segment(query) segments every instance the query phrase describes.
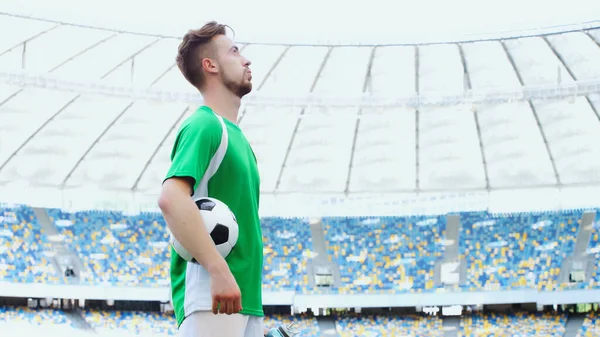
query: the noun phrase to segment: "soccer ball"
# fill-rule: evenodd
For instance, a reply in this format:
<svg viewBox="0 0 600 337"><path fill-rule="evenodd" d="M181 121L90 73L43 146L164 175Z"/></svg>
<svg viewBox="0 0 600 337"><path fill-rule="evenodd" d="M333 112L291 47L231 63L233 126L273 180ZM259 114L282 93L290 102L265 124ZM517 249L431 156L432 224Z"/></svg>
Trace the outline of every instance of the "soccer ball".
<svg viewBox="0 0 600 337"><path fill-rule="evenodd" d="M211 237L217 249L223 258L227 257L237 242L239 231L237 221L233 213L226 204L221 201L214 198L203 197L193 201L197 206L202 217L207 230ZM177 254L185 260L189 262L197 263L194 257L172 236L171 244Z"/></svg>

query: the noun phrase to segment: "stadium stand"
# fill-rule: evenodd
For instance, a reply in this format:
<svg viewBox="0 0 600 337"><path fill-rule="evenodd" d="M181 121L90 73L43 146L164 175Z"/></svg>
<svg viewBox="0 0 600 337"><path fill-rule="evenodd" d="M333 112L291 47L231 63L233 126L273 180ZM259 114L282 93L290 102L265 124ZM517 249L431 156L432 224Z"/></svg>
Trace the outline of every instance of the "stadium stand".
<svg viewBox="0 0 600 337"><path fill-rule="evenodd" d="M294 291L303 289L308 285L307 262L309 254L312 250L312 242L310 230L307 219L295 218L262 218L261 221L264 246L264 279L263 289L274 291L294 290Z"/></svg>
<svg viewBox="0 0 600 337"><path fill-rule="evenodd" d="M484 213L462 213L460 249L468 264L466 289L471 290L491 289L515 289L527 287L537 287L544 290L553 290L556 285L561 262L568 255L572 253L582 212L555 213L539 214L524 213L508 215L488 215Z"/></svg>
<svg viewBox="0 0 600 337"><path fill-rule="evenodd" d="M162 216L158 213L144 213L138 216L126 216L119 212L86 212L68 213L55 209L51 209L47 212L66 242L78 253L87 269L82 276L82 283L105 284L125 286L164 286L168 280L169 264L168 233Z"/></svg>
<svg viewBox="0 0 600 337"><path fill-rule="evenodd" d="M358 336L373 337L396 336L433 337L440 337L444 335L442 328L442 320L438 317L434 316L430 317L414 315L349 315L347 316L336 317L336 327L340 337L351 337Z"/></svg>
<svg viewBox="0 0 600 337"><path fill-rule="evenodd" d="M39 225L31 208L26 206L15 206L13 207L0 205L0 267L0 280L11 282L38 283L56 283L64 280L62 277L56 275L54 269L46 255L50 251L50 244Z"/></svg>
<svg viewBox="0 0 600 337"><path fill-rule="evenodd" d="M577 337L593 337L600 336L600 314L593 312L586 317L578 334L577 333Z"/></svg>
<svg viewBox="0 0 600 337"><path fill-rule="evenodd" d="M153 312L119 311L85 311L83 314L85 321L88 322L92 329L100 334L108 336L127 336L136 335L143 336L172 336L176 335L176 322L172 314L164 314Z"/></svg>
<svg viewBox="0 0 600 337"><path fill-rule="evenodd" d="M390 293L435 291L434 278L434 263L443 256L445 241L445 216L417 217L323 217L323 225L329 259L340 266L341 284L328 289L344 294L385 292ZM538 213L490 214L483 212L461 213L459 252L467 263L466 283L461 286L463 291L532 288L543 290L559 289L558 278L563 259L572 253L582 213L581 211ZM170 253L168 249L169 233L160 213L144 213L131 217L120 212L91 211L71 213L55 209L48 209L49 215L66 244L77 252L84 265L80 281L86 284L154 287L167 285ZM5 266L0 273L3 281L35 283L66 283L63 275L57 275L48 257L53 252L49 240L39 225L31 208L24 206L0 208L3 229L0 236L2 250L1 261ZM317 290L309 287L307 265L313 249L310 228L306 218L262 218L264 247L264 289L268 291L292 291L309 292ZM598 234L595 228L590 240L590 254L598 258ZM597 270L591 270L592 279L581 286L590 287L599 283Z"/></svg>
<svg viewBox="0 0 600 337"><path fill-rule="evenodd" d="M84 333L79 333L82 331L76 329L62 311L50 309L31 309L24 307L0 307L0 330L3 336L16 337L28 337L41 335L46 336L88 336Z"/></svg>
<svg viewBox="0 0 600 337"><path fill-rule="evenodd" d="M600 261L600 217L598 212L596 216L596 221L592 224L593 228L591 235L589 244L588 253L589 254L594 257L595 260ZM596 267L592 272L591 278L590 282L588 286L593 288L600 287L600 264L596 263Z"/></svg>
<svg viewBox="0 0 600 337"><path fill-rule="evenodd" d="M434 261L442 256L444 244L445 217L439 217L422 217L400 218L391 217L369 218L324 218L323 222L329 254L332 260L340 265L341 284L338 290L341 293L378 292L396 292L411 291L415 292L433 289Z"/></svg>
<svg viewBox="0 0 600 337"><path fill-rule="evenodd" d="M482 314L477 313L472 315L463 317L461 323L461 328L458 337L475 337L484 336L507 337L517 336L522 337L533 337L537 336L554 337L561 337L564 335L566 322L566 315L551 313L529 313L520 312L512 314L498 314L494 313Z"/></svg>

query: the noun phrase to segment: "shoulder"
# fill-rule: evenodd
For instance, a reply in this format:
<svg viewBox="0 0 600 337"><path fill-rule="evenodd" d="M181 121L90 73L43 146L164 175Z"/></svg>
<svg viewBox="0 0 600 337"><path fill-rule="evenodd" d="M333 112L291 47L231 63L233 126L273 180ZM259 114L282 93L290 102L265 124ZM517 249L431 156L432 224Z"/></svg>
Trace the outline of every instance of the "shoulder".
<svg viewBox="0 0 600 337"><path fill-rule="evenodd" d="M195 112L184 120L180 127L179 132L209 134L216 134L220 135L222 131L222 127L221 123L216 115L210 111L205 110L201 107Z"/></svg>

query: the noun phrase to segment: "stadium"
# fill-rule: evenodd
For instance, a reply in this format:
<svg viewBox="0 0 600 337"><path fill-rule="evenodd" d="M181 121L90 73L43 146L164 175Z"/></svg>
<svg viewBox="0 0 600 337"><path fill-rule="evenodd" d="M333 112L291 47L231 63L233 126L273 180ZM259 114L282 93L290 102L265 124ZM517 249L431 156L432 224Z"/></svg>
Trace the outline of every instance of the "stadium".
<svg viewBox="0 0 600 337"><path fill-rule="evenodd" d="M241 52L251 60L255 90L244 99L239 124L255 150L261 173L260 213L265 247L263 297L267 323L294 321L303 336L557 336L600 336L600 269L600 48L599 21L448 41L432 41L397 44L292 44L240 42ZM181 37L137 33L3 13L0 24L0 50L0 330L8 336L152 336L177 335L169 294L169 232L156 204L161 184L170 162L169 156L178 127L202 102L174 64L174 54Z"/></svg>

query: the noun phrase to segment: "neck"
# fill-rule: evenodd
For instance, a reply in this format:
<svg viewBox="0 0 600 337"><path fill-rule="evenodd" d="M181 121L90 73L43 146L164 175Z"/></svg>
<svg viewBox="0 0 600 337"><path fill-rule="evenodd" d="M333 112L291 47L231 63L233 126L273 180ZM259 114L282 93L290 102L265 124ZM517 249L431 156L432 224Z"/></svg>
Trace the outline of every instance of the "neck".
<svg viewBox="0 0 600 337"><path fill-rule="evenodd" d="M210 107L214 112L230 121L235 124L237 124L239 110L241 103L241 99L228 90L218 92L205 92L203 95L204 101L204 105Z"/></svg>

